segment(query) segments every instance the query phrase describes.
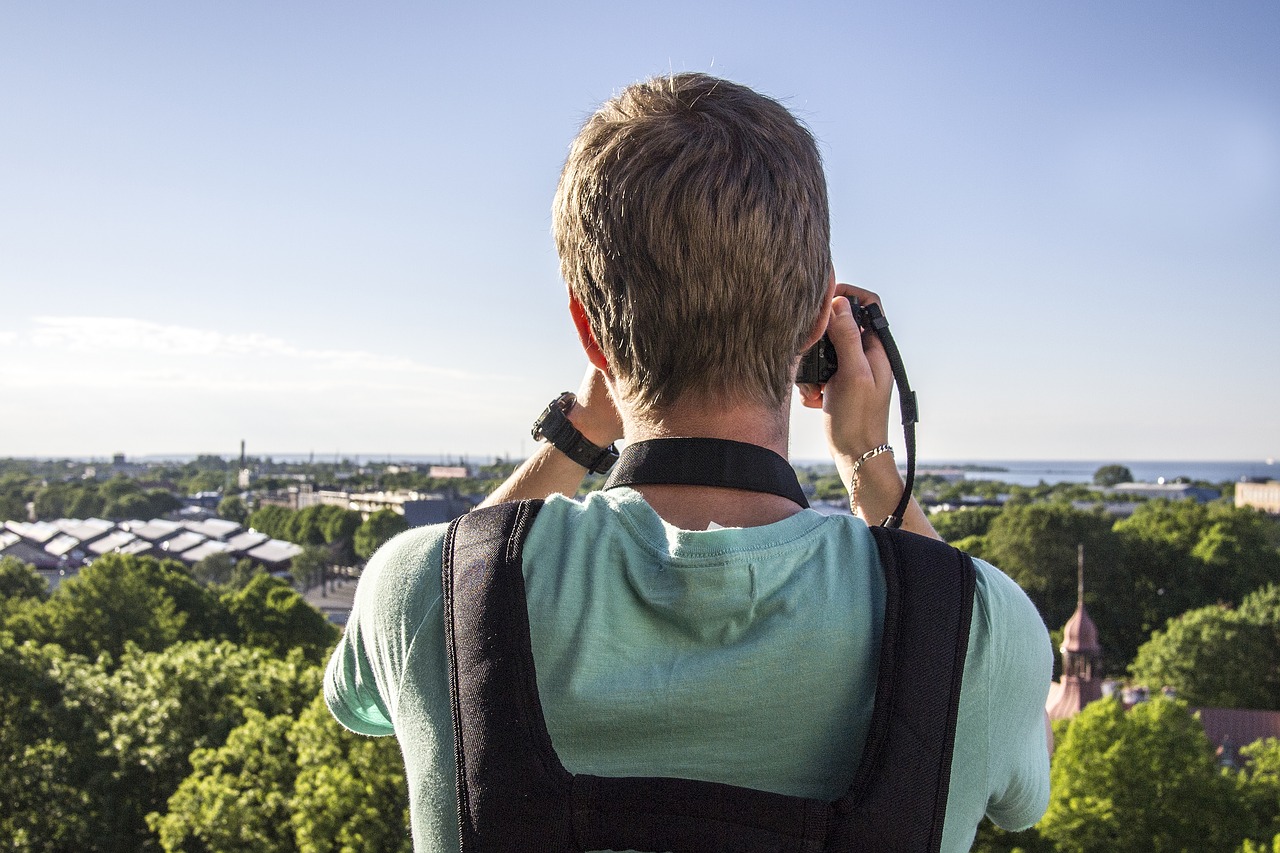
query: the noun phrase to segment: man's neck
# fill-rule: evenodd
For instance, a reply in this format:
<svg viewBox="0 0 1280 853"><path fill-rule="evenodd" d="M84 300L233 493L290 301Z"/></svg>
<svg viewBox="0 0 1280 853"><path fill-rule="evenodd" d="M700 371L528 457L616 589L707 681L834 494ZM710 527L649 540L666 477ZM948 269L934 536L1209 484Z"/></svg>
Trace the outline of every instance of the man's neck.
<svg viewBox="0 0 1280 853"><path fill-rule="evenodd" d="M623 412L625 439L630 442L659 438L680 437L720 438L755 444L787 458L789 434L789 412L755 404L730 401L693 406L678 405L642 414ZM726 488L682 485L644 485L635 487L659 515L673 526L688 530L705 530L712 523L725 527L752 527L777 522L798 512L801 507L787 499L774 495Z"/></svg>

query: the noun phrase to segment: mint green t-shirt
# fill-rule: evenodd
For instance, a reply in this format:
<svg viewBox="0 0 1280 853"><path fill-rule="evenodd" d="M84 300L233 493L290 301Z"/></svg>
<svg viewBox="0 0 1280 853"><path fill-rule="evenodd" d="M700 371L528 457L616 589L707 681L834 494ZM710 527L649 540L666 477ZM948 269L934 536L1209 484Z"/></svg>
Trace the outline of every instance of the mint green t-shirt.
<svg viewBox="0 0 1280 853"><path fill-rule="evenodd" d="M542 509L527 539L523 562L538 688L553 745L568 771L608 776L669 776L714 781L806 797L833 799L847 791L857 767L873 705L885 589L882 571L872 535L859 519L806 511L762 527L683 531L664 523L636 491L621 488L592 494L580 502L553 495ZM368 735L396 735L404 755L416 851L458 851L452 723L441 602L441 560L444 525L406 531L381 549L365 569L345 633L329 664L324 685L327 704L343 726ZM1048 757L1043 713L1053 663L1043 620L1019 587L997 569L977 559L977 587L962 689L942 850L966 851L984 813L1009 830L1025 828L1040 818L1048 801Z"/></svg>

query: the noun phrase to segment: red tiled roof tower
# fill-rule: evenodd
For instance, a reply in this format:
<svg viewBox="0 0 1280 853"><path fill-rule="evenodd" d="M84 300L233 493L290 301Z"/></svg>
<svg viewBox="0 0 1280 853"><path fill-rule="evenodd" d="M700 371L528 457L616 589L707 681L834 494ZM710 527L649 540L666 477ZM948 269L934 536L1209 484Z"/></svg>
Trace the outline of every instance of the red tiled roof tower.
<svg viewBox="0 0 1280 853"><path fill-rule="evenodd" d="M1063 629L1063 641L1060 648L1063 660L1062 679L1052 684L1046 702L1046 711L1051 719L1064 719L1075 716L1085 705L1102 697L1102 680L1093 672L1102 655L1096 626L1088 614L1084 604L1084 552L1082 543L1078 548L1078 595L1077 608Z"/></svg>

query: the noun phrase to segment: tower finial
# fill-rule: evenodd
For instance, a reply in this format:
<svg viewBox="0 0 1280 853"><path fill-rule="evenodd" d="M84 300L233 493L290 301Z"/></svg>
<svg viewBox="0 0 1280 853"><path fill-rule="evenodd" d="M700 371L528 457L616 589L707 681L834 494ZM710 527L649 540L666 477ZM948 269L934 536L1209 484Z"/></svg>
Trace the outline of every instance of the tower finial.
<svg viewBox="0 0 1280 853"><path fill-rule="evenodd" d="M1084 603L1084 546L1082 542L1078 544L1078 607L1083 607Z"/></svg>

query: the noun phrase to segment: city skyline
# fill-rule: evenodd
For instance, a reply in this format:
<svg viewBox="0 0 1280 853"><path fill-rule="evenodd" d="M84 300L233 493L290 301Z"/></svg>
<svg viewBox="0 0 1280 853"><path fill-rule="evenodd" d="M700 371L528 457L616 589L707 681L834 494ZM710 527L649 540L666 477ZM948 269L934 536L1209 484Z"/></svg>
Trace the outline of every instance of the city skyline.
<svg viewBox="0 0 1280 853"><path fill-rule="evenodd" d="M381 1L352 10L290 2L174 6L146 1L112 9L60 3L0 7L0 103L11 131L0 139L0 370L0 457L233 453L239 439L282 454L525 456L532 448L528 424L555 393L576 386L585 364L569 322L549 231L549 206L563 156L582 119L624 84L655 74L688 70L723 75L780 98L814 130L826 159L837 275L881 293L921 405L921 459L1262 459L1279 456L1280 178L1280 10L1265 2L1212 5L974 3L958 9L911 3L876 9L803 2L784 14L765 4L650 5L642 11L573 3L432 9ZM823 456L822 428L811 411L796 410L791 448L798 459ZM889 437L901 444L894 407Z"/></svg>

